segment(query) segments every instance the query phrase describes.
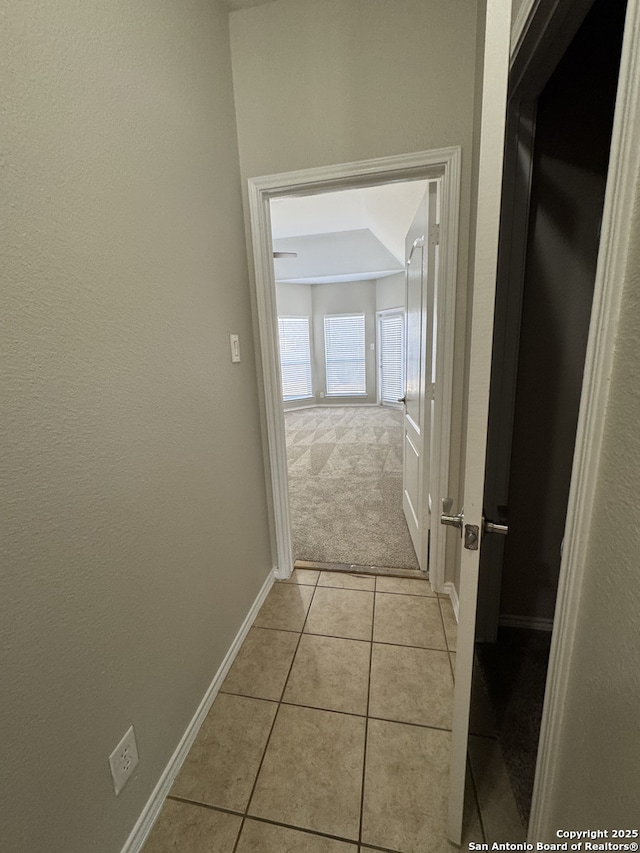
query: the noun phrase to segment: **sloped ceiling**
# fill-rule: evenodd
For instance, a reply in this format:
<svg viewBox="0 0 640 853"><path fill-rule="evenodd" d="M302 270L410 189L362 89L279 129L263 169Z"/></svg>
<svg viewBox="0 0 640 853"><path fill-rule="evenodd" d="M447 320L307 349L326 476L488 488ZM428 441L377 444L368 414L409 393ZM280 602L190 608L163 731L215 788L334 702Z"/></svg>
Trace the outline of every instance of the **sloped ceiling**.
<svg viewBox="0 0 640 853"><path fill-rule="evenodd" d="M367 229L361 229L274 239L274 251L298 253L296 258L274 259L275 280L303 284L308 284L378 279L402 271L404 267L385 246Z"/></svg>
<svg viewBox="0 0 640 853"><path fill-rule="evenodd" d="M319 283L341 281L369 280L386 276L404 270L404 239L426 189L426 181L414 181L292 198L273 199L271 203L272 230L274 251L297 252L298 258L275 259L276 280L297 283Z"/></svg>

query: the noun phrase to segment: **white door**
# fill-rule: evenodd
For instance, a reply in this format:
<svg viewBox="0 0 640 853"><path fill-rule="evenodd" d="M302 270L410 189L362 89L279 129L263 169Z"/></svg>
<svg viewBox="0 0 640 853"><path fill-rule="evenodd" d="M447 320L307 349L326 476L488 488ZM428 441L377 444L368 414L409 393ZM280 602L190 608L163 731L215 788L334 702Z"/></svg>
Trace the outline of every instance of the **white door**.
<svg viewBox="0 0 640 853"><path fill-rule="evenodd" d="M406 237L405 246L406 286L406 357L403 432L403 508L420 568L424 571L428 570L429 490L432 425L433 373L434 296L436 288L437 199L438 185L436 181L431 181Z"/></svg>
<svg viewBox="0 0 640 853"><path fill-rule="evenodd" d="M480 539L483 520L483 497L495 291L509 56L511 0L487 0L480 152L479 159L477 218L473 283L471 341L468 366L467 415L463 497L462 544L459 568L459 619L455 685L449 804L449 838L456 843L461 843L475 626L479 561L479 550L474 549L473 535L476 528ZM457 530L448 530L448 546L453 547Z"/></svg>

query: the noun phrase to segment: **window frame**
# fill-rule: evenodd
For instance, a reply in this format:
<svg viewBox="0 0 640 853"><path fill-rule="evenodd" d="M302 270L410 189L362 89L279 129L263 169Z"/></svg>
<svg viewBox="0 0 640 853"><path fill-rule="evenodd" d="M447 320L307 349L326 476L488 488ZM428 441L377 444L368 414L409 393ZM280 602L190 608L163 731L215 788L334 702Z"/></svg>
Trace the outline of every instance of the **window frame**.
<svg viewBox="0 0 640 853"><path fill-rule="evenodd" d="M288 314L277 316L278 336L278 350L280 369L280 387L282 402L285 403L296 402L302 400L314 399L313 384L312 337L312 330L311 317L307 315L295 315ZM282 344L281 321L306 321L306 343L308 346L308 363L300 361L290 363L304 366L309 368L307 374L308 382L307 387L308 393L289 395L285 395L285 368L286 364L283 360Z"/></svg>
<svg viewBox="0 0 640 853"><path fill-rule="evenodd" d="M366 336L366 316L364 312L351 312L353 313L325 314L323 318L324 346L325 376L325 395L329 398L366 397L367 393ZM362 390L351 389L344 391L330 390L331 384L330 376L335 370L331 370L328 346L330 339L328 335L328 325L330 326L332 321L355 319L361 321L362 337L362 356L355 358L340 358L336 356L331 360L335 363L353 361L361 362L362 378Z"/></svg>

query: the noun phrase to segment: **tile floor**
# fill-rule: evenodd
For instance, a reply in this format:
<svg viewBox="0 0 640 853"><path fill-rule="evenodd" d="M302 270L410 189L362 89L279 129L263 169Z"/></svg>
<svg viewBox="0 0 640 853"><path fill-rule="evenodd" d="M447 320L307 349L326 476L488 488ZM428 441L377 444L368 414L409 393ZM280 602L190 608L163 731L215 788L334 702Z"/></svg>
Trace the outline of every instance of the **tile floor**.
<svg viewBox="0 0 640 853"><path fill-rule="evenodd" d="M456 626L449 599L434 596L427 581L352 575L297 569L290 580L273 585L197 737L142 853L354 853L379 850L406 853L453 853L445 835L453 685L452 666ZM474 801L469 804L464 842L484 840Z"/></svg>

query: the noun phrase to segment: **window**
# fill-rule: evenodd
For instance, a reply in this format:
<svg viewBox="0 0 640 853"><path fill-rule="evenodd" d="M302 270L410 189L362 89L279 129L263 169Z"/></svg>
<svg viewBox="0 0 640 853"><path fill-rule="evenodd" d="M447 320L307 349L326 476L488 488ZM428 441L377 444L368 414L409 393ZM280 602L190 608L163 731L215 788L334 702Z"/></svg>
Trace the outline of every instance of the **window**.
<svg viewBox="0 0 640 853"><path fill-rule="evenodd" d="M312 386L309 323L309 317L278 317L280 357L283 401L288 401L312 397Z"/></svg>
<svg viewBox="0 0 640 853"><path fill-rule="evenodd" d="M382 403L397 403L404 393L404 317L402 313L380 314L379 325L380 369L380 399Z"/></svg>
<svg viewBox="0 0 640 853"><path fill-rule="evenodd" d="M355 315L330 315L324 317L326 375L326 396L353 396L366 394L365 349L365 322L364 313Z"/></svg>

